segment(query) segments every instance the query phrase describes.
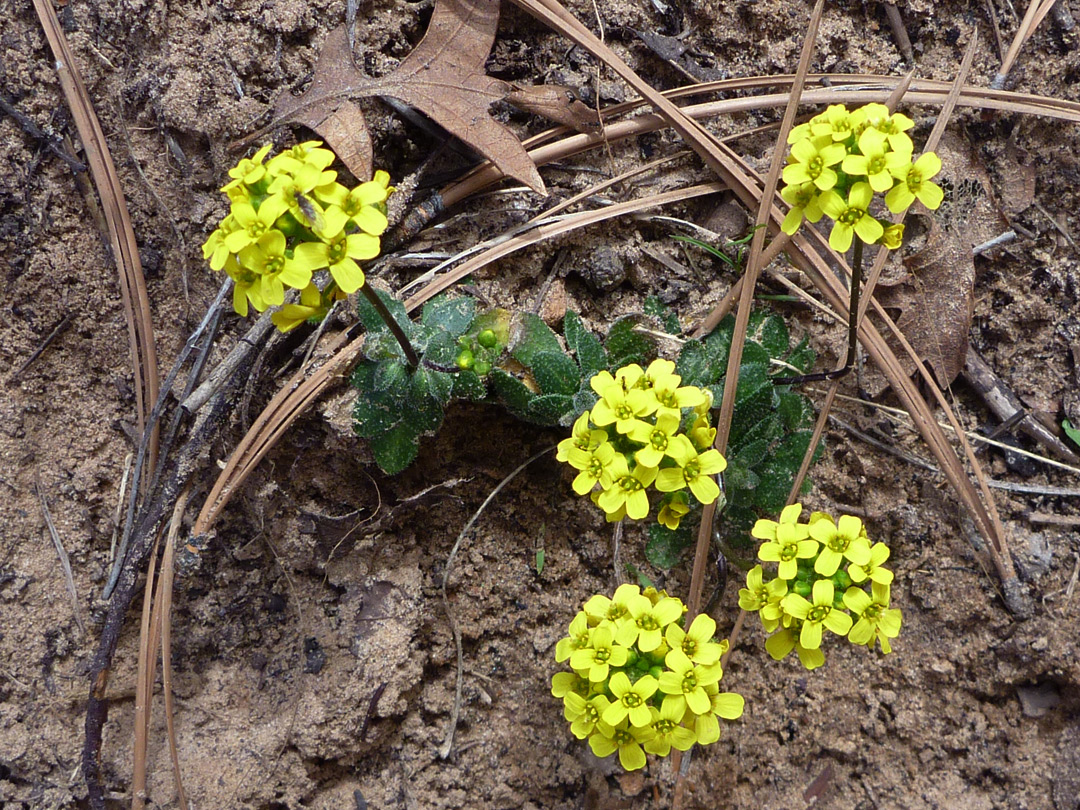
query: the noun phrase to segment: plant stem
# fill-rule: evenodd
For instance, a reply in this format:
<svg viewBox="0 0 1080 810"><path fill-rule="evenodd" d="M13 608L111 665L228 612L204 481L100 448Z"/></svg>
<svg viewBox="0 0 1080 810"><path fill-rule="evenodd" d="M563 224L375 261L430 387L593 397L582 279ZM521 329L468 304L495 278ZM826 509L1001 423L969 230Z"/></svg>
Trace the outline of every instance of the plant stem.
<svg viewBox="0 0 1080 810"><path fill-rule="evenodd" d="M419 366L420 360L407 335L393 317L383 302L372 288L365 283L360 289L367 299L371 303L399 343L405 354L410 367L413 371Z"/></svg>

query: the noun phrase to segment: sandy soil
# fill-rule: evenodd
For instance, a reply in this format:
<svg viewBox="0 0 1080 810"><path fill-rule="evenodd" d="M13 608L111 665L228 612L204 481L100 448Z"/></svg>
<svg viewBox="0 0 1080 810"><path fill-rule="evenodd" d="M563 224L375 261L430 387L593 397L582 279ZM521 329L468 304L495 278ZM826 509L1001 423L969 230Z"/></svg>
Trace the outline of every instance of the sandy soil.
<svg viewBox="0 0 1080 810"><path fill-rule="evenodd" d="M610 532L592 507L570 497L569 479L550 456L537 462L505 489L462 545L451 578L451 603L465 641L464 701L453 754L440 759L454 692L455 651L438 592L448 554L463 524L504 476L560 434L520 425L493 407L457 407L411 469L393 479L382 476L347 427L348 393L343 387L295 426L229 508L198 569L178 579L173 627L177 732L188 795L196 808L667 808L673 778L668 762L627 777L572 738L548 689L555 643L583 599L613 587ZM746 697L746 715L691 761L686 806L706 808L930 808L1074 810L1080 806L1080 667L1076 583L1080 538L1071 526L1035 522L1032 512L1076 520L1076 497L998 491L995 495L1036 614L1020 622L1005 611L994 578L939 477L840 432L830 431L809 504L853 509L893 547L895 604L904 610L904 631L888 658L835 646L821 671L767 660L759 630L743 633L723 683ZM0 119L0 370L0 803L6 808L83 808L87 793L79 767L89 662L105 615L101 595L135 408L124 318L113 264L68 168L6 115ZM226 207L217 189L235 158L226 145L254 128L277 94L308 76L326 32L343 20L344 3L236 0L223 4L86 1L63 6L65 27L119 167L147 275L159 356L167 369L218 289L197 248ZM1076 126L967 110L952 125L1021 238L977 260L973 344L1036 413L1060 422L1063 397L1077 389L1079 263L1072 235L1080 233L1080 140ZM689 322L706 312L732 279L701 258L680 277L645 256L646 247L685 261L662 224L621 222L504 262L474 280L493 303L530 306L558 246L567 247L566 275L554 287L597 328L659 293ZM798 57L808 9L794 0L683 4L600 0L607 41L658 88L680 84L684 77L649 51L630 29L680 34L698 68L729 76L791 72ZM45 41L29 1L5 0L0 86L5 100L47 132L75 136ZM975 28L982 35L971 83L987 85L1000 63L983 3L910 1L898 4L911 34L918 76L950 80ZM814 69L899 74L906 70L879 3L843 2L827 11ZM589 86L596 64L517 11L507 10L489 67L500 78ZM116 807L130 802L137 621L132 617L116 655L102 765ZM1011 81L1017 89L1080 102L1078 35L1051 14L1021 55ZM356 48L366 71L384 73L419 41L431 4L378 1L359 7ZM539 203L535 195L501 195L466 204L446 232L423 235L406 250L455 249L517 221ZM372 101L366 104L379 164L403 179L433 150L429 138ZM994 450L984 456L989 474L1004 481L1076 489L1076 476L1041 464L1014 471ZM595 153L544 171L550 189L563 197L596 181L609 159ZM176 807L160 710L151 742L150 795L155 806ZM928 455L918 440L864 407L846 404L840 414L907 451ZM621 553L673 593L686 593L689 567L657 572L644 563L642 532L630 530ZM677 137L663 133L612 147L619 168L677 147ZM284 344L252 387L253 408L268 400L295 344ZM42 515L45 497L75 574L73 603ZM952 392L969 427L992 428L994 419L961 383ZM829 361L837 330L789 308ZM734 580L711 609L725 633L738 613ZM1014 160L1029 165L1035 194L1017 209ZM724 134L775 119L763 111L713 124ZM500 104L497 114L523 135L543 123ZM716 212L715 199L668 212L701 222ZM239 410L214 453L224 459L243 431ZM31 366L21 365L65 317L67 326ZM751 140L738 147L756 162L767 159L770 142ZM688 159L660 183L706 175ZM229 315L218 360L245 327ZM622 100L627 91L605 74L602 101ZM594 4L577 1L569 7L595 29ZM592 267L622 265L627 277L600 280ZM1009 37L1019 21L1004 7L997 22ZM386 272L390 285L406 281L412 271ZM217 470L211 462L197 483L208 486Z"/></svg>

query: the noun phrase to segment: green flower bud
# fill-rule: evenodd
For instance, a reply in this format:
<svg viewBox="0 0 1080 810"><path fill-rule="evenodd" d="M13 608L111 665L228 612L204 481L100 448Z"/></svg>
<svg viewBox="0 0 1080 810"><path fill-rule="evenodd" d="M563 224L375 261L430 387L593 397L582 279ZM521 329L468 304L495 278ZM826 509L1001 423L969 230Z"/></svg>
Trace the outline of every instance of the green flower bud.
<svg viewBox="0 0 1080 810"><path fill-rule="evenodd" d="M493 348L497 343L497 337L494 331L490 329L485 329L480 332L477 337L477 340L480 345L486 348Z"/></svg>
<svg viewBox="0 0 1080 810"><path fill-rule="evenodd" d="M473 371L479 376L484 376L491 372L491 364L486 361L482 360L476 362L473 367Z"/></svg>
<svg viewBox="0 0 1080 810"><path fill-rule="evenodd" d="M812 586L808 581L796 580L792 588L793 592L794 592L805 598L809 598L812 593Z"/></svg>
<svg viewBox="0 0 1080 810"><path fill-rule="evenodd" d="M655 678L659 679L665 670L664 666L655 665L649 669L648 673Z"/></svg>
<svg viewBox="0 0 1080 810"><path fill-rule="evenodd" d="M457 358L457 364L460 369L467 370L474 367L474 356L472 350L466 349L460 353Z"/></svg>

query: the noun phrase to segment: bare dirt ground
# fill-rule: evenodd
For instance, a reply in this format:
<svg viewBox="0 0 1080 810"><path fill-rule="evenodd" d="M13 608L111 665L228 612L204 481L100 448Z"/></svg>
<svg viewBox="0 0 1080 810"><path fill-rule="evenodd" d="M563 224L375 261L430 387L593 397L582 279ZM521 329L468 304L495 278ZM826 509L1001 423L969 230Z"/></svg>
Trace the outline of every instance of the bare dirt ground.
<svg viewBox="0 0 1080 810"><path fill-rule="evenodd" d="M381 475L347 425L349 393L343 388L297 424L231 505L198 569L177 582L173 623L177 731L187 792L195 808L667 808L673 776L668 762L627 777L572 738L549 688L555 642L584 598L613 587L610 531L592 505L571 498L569 479L550 456L532 465L502 492L458 553L449 593L464 639L464 702L453 754L440 759L454 691L455 651L438 590L452 543L466 521L502 477L560 435L519 424L494 407L457 407L411 469L393 479ZM808 806L834 808L1074 810L1080 806L1080 594L1073 593L1080 556L1076 496L996 491L997 501L1036 614L1024 622L1010 616L955 501L937 476L833 429L808 505L856 510L893 548L894 604L904 609L904 630L887 658L836 645L825 668L808 673L793 660L770 662L758 627L743 634L723 680L748 706L717 745L696 753L688 773L687 807L784 809ZM135 413L125 322L113 263L68 167L6 115L0 119L0 371L0 807L69 809L86 805L80 762L89 660L100 631L116 505ZM197 249L226 207L218 188L237 157L226 144L252 130L278 94L308 76L327 31L343 22L344 3L279 0L212 3L84 0L63 5L60 13L120 171L146 270L159 354L166 369L218 290ZM1018 193L1006 169L1018 148L1034 182L1034 197L1009 214L1021 237L976 260L976 313L970 341L1036 413L1060 422L1063 397L1077 390L1080 262L1072 234L1080 234L1080 134L1074 125L961 109L952 126L1006 208ZM657 88L687 80L646 48L632 30L679 35L703 77L792 72L805 30L808 5L790 0L672 3L600 0L568 6L595 31L598 12L608 42ZM732 280L723 267L700 260L681 277L643 255L646 246L684 260L662 224L621 222L567 240L566 276L554 285L597 328L658 293L689 323L704 314ZM1018 26L1010 3L900 2L919 77L951 80L975 28L982 36L970 82L985 86L1001 64L986 12L992 4L1005 37ZM4 99L46 131L75 137L47 46L29 0L4 0L0 84ZM591 86L597 64L519 12L505 9L488 70L505 80ZM849 1L828 7L813 70L900 74L908 69L885 21L884 4ZM1051 14L1019 57L1010 85L1029 92L1080 101L1079 30ZM360 5L355 45L361 67L373 74L387 71L421 38L432 4L378 0ZM118 807L129 803L137 625L133 616L117 651L102 763L105 782ZM541 200L523 193L486 197L450 213L470 212L406 249L455 249L517 222ZM366 103L378 162L398 180L416 169L435 143L374 101ZM493 302L508 307L532 305L556 245L508 259L473 280ZM610 170L609 157L594 153L544 171L551 192L565 197ZM1010 469L996 450L983 456L989 475L1007 482L1076 489L1076 476L1044 465ZM176 807L162 719L157 719L149 752L152 806ZM643 560L644 534L630 530L621 553L674 594L686 594L689 566L656 572ZM619 168L678 146L677 137L662 133L611 147ZM253 386L253 414L271 395L296 343L286 343ZM74 604L44 522L38 488L49 506L74 571ZM952 393L970 428L996 422L960 382ZM725 633L737 615L735 575L711 610ZM832 329L802 313L801 322L829 364ZM766 110L712 123L723 134L776 119ZM498 115L523 135L543 122L498 104ZM848 403L843 418L873 429L884 418ZM717 208L712 199L673 212L701 223ZM761 138L737 147L755 162L767 159L772 142ZM58 323L67 326L31 366L20 368ZM237 418L215 453L223 459L245 428ZM600 100L620 101L627 92L605 73ZM912 434L892 430L894 445L928 456ZM219 358L245 329L229 315ZM707 175L689 159L674 171L680 179ZM615 272L597 292L595 266ZM1032 512L1075 521L1039 524ZM403 271L383 275L393 285L411 277Z"/></svg>

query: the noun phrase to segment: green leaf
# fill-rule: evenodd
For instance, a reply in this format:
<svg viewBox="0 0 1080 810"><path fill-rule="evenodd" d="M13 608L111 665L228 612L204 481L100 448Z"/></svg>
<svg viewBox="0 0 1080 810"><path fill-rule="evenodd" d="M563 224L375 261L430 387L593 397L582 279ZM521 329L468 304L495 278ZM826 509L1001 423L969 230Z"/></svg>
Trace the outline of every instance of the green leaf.
<svg viewBox="0 0 1080 810"><path fill-rule="evenodd" d="M375 460L379 467L386 473L392 475L403 471L417 457L419 442L419 433L415 431L408 425L399 426L372 439L370 443Z"/></svg>
<svg viewBox="0 0 1080 810"><path fill-rule="evenodd" d="M573 401L570 396L561 394L546 394L537 396L530 400L526 408L526 418L538 424L552 426L562 424L561 417L573 411Z"/></svg>
<svg viewBox="0 0 1080 810"><path fill-rule="evenodd" d="M607 355L599 339L586 329L580 317L573 310L568 310L564 319L564 333L567 344L574 353L584 375L588 378L599 371L607 368L608 362Z"/></svg>
<svg viewBox="0 0 1080 810"><path fill-rule="evenodd" d="M401 361L393 358L380 361L376 367L372 387L376 391L389 393L397 402L403 402L408 396L410 389L411 383L407 365Z"/></svg>
<svg viewBox="0 0 1080 810"><path fill-rule="evenodd" d="M565 354L561 352L540 352L534 356L531 368L536 381L542 392L546 394L557 394L572 395L579 389L581 382L581 373L577 363Z"/></svg>
<svg viewBox="0 0 1080 810"><path fill-rule="evenodd" d="M682 334L682 328L677 314L669 308L656 296L648 296L643 303L643 312L661 323L665 332L677 336Z"/></svg>
<svg viewBox="0 0 1080 810"><path fill-rule="evenodd" d="M590 410L599 400L598 395L589 387L582 387L573 397L573 410L575 417L580 414Z"/></svg>
<svg viewBox="0 0 1080 810"><path fill-rule="evenodd" d="M452 394L453 398L479 402L485 400L488 394L487 387L475 372L469 370L453 375L453 385Z"/></svg>
<svg viewBox="0 0 1080 810"><path fill-rule="evenodd" d="M457 359L461 349L454 336L445 331L437 330L428 342L422 355L422 359L428 363L448 368L457 368Z"/></svg>
<svg viewBox="0 0 1080 810"><path fill-rule="evenodd" d="M807 339L805 337L788 356L785 361L797 368L803 374L808 373L813 366L816 359L816 354L810 346Z"/></svg>
<svg viewBox="0 0 1080 810"><path fill-rule="evenodd" d="M361 390L358 394L353 410L354 430L359 437L366 438L371 438L384 432L400 422L400 405L385 393L380 393L369 390Z"/></svg>
<svg viewBox="0 0 1080 810"><path fill-rule="evenodd" d="M530 390L517 378L501 369L495 368L490 375L495 392L499 398L503 400L509 410L516 415L524 417L528 404L536 395Z"/></svg>
<svg viewBox="0 0 1080 810"><path fill-rule="evenodd" d="M808 400L802 395L789 391L779 391L776 412L786 430L793 431L804 427L813 422L814 417L812 408Z"/></svg>
<svg viewBox="0 0 1080 810"><path fill-rule="evenodd" d="M634 331L635 326L644 325L651 329L656 329L658 324L648 317L641 315L627 315L616 320L609 329L605 343L609 361L609 368L615 370L635 362L644 367L655 355L655 340L648 336Z"/></svg>
<svg viewBox="0 0 1080 810"><path fill-rule="evenodd" d="M366 331L370 333L387 330L388 328L376 309L368 300L366 296L362 294L358 296L358 316ZM407 315L403 303L390 294L372 287L378 297L388 309L395 321L401 325L407 335L411 336L412 324Z"/></svg>
<svg viewBox="0 0 1080 810"><path fill-rule="evenodd" d="M467 296L454 298L450 298L444 294L433 299L424 306L421 318L423 324L443 330L455 338L465 332L475 317L476 305L475 299Z"/></svg>
<svg viewBox="0 0 1080 810"><path fill-rule="evenodd" d="M562 348L557 336L537 315L530 313L521 313L512 325L511 332L511 355L525 366L531 367L537 354L544 352L557 353L561 352Z"/></svg>
<svg viewBox="0 0 1080 810"><path fill-rule="evenodd" d="M421 367L417 369L413 376L413 397L417 399L428 397L434 400L442 407L448 404L452 393L454 375L428 368Z"/></svg>
<svg viewBox="0 0 1080 810"><path fill-rule="evenodd" d="M767 310L757 310L751 313L750 322L748 328L748 337L761 345L771 357L779 358L788 352L789 344L789 335L787 327L783 319Z"/></svg>
<svg viewBox="0 0 1080 810"><path fill-rule="evenodd" d="M763 438L743 444L733 455L740 465L746 468L753 468L764 460L769 449L768 444Z"/></svg>
<svg viewBox="0 0 1080 810"><path fill-rule="evenodd" d="M682 385L700 386L715 381L709 378L709 360L706 348L700 341L690 340L684 344L676 362L676 373L682 377Z"/></svg>
<svg viewBox="0 0 1080 810"><path fill-rule="evenodd" d="M693 543L694 538L685 517L677 530L673 531L658 523L650 524L648 528L649 539L645 551L646 558L652 565L665 570L672 568L680 562L683 551Z"/></svg>
<svg viewBox="0 0 1080 810"><path fill-rule="evenodd" d="M1065 418L1062 423L1062 428L1070 440L1072 440L1075 444L1080 445L1080 429L1072 426L1069 419Z"/></svg>

